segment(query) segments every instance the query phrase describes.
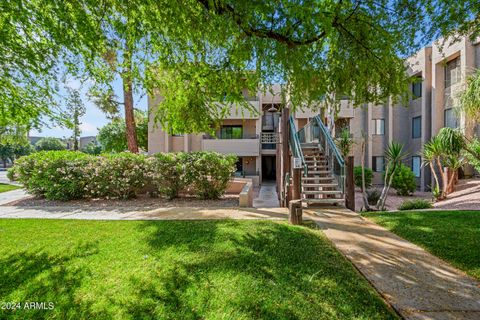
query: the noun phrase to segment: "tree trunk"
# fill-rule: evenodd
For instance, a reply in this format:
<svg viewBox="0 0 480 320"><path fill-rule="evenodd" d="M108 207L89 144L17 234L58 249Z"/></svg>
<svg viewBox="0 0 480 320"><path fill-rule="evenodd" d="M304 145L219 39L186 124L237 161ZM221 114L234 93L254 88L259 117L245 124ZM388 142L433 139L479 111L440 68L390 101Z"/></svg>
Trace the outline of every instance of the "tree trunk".
<svg viewBox="0 0 480 320"><path fill-rule="evenodd" d="M440 174L442 182L441 197L441 199L444 199L446 197L447 193L446 194L447 185L447 181L444 170L443 168L440 160L438 156L436 159Z"/></svg>
<svg viewBox="0 0 480 320"><path fill-rule="evenodd" d="M457 172L459 170L455 170L450 168L448 169L447 170L447 174L449 178L447 189L447 192L450 193L454 191L454 186L456 178Z"/></svg>
<svg viewBox="0 0 480 320"><path fill-rule="evenodd" d="M388 192L391 186L396 169L396 166L394 166L391 174L388 180L388 183L385 189L385 192L384 196L380 198L381 202L379 207L377 207L377 209L382 210L384 210L387 197L388 197Z"/></svg>
<svg viewBox="0 0 480 320"><path fill-rule="evenodd" d="M125 48L124 60L125 66L122 75L124 98L125 121L126 125L126 137L128 150L133 153L137 153L139 152L136 134L136 127L134 115L133 89L131 72L132 62L131 52L127 44Z"/></svg>
<svg viewBox="0 0 480 320"><path fill-rule="evenodd" d="M437 187L439 188L439 182L438 177L435 171L434 166L433 160L429 163L431 171L435 181Z"/></svg>
<svg viewBox="0 0 480 320"><path fill-rule="evenodd" d="M386 198L388 190L387 189L388 179L388 175L390 164L388 164L385 171L384 184L380 197L377 202L376 204L376 208L379 209L381 208L382 204L382 203L386 202L382 199L385 198Z"/></svg>
<svg viewBox="0 0 480 320"><path fill-rule="evenodd" d="M370 211L371 209L368 202L368 197L366 192L365 181L365 140L366 138L363 139L361 147L362 155L361 159L362 177L362 196L364 208L366 211Z"/></svg>

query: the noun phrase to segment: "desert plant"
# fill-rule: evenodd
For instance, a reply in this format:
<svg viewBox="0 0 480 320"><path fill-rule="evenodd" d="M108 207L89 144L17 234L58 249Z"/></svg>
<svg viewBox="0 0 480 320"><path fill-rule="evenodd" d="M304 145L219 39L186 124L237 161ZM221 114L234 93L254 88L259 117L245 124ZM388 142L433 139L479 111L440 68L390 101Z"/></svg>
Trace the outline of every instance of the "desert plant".
<svg viewBox="0 0 480 320"><path fill-rule="evenodd" d="M380 197L381 193L378 189L374 189L366 191L367 195L367 199L369 204L371 205L375 205Z"/></svg>
<svg viewBox="0 0 480 320"><path fill-rule="evenodd" d="M414 174L412 170L407 166L403 164L400 164L397 169L393 176L392 185L390 186L396 190L397 194L401 196L405 196L412 195L415 191L417 186L416 183L416 179Z"/></svg>
<svg viewBox="0 0 480 320"><path fill-rule="evenodd" d="M376 205L376 209L380 210L384 209L389 190L391 186L394 176L398 168L402 161L407 155L403 150L403 145L395 142L391 142L385 151L385 159L387 162L386 173L384 179L384 186L380 197Z"/></svg>
<svg viewBox="0 0 480 320"><path fill-rule="evenodd" d="M362 188L362 168L361 166L357 166L355 167L354 168L354 182L356 187ZM372 186L372 182L373 172L370 168L365 168L365 173L364 171L365 179L365 186L366 188L370 188Z"/></svg>
<svg viewBox="0 0 480 320"><path fill-rule="evenodd" d="M431 202L428 201L423 199L415 199L413 200L408 200L403 202L398 208L400 210L408 210L423 209L427 209L432 208L432 206Z"/></svg>

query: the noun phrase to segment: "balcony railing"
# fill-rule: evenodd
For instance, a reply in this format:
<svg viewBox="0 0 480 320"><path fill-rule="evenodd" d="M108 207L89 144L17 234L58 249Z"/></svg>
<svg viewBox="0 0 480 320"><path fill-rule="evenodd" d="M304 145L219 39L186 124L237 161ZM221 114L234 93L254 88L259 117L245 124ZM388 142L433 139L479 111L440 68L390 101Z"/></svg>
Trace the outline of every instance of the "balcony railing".
<svg viewBox="0 0 480 320"><path fill-rule="evenodd" d="M213 151L225 154L234 154L238 156L259 156L260 152L260 140L257 134L254 136L246 136L241 138L235 139L224 139L206 136L205 135L202 141L202 150L207 151Z"/></svg>
<svg viewBox="0 0 480 320"><path fill-rule="evenodd" d="M221 140L230 140L249 139L259 139L259 135L258 134L254 134L250 135L245 134L244 133L242 137L226 137L222 136L219 134L217 134L214 136L206 134L207 135L203 135L203 139L206 140L210 140L214 139Z"/></svg>

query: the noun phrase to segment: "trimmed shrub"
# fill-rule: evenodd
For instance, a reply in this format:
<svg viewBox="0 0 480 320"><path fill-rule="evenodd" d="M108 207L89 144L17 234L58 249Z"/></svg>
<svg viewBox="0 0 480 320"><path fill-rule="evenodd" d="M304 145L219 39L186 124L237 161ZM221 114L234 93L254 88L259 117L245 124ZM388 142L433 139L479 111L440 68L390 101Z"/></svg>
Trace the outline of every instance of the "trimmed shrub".
<svg viewBox="0 0 480 320"><path fill-rule="evenodd" d="M372 189L374 190L370 190L366 191L367 195L367 200L370 205L375 205L378 201L381 195L381 192L377 189Z"/></svg>
<svg viewBox="0 0 480 320"><path fill-rule="evenodd" d="M41 151L54 151L65 150L67 147L65 143L60 139L52 137L44 137L46 138L42 138L35 143L35 146L36 150Z"/></svg>
<svg viewBox="0 0 480 320"><path fill-rule="evenodd" d="M188 162L186 173L186 182L190 184L196 195L202 199L217 199L223 194L228 186L228 182L235 171L235 164L238 158L234 155L224 155L214 152L195 152L186 154L185 158Z"/></svg>
<svg viewBox="0 0 480 320"><path fill-rule="evenodd" d="M416 183L416 179L414 174L412 170L407 166L401 164L396 170L392 182L392 187L396 190L398 195L405 196L412 195L415 191L417 187Z"/></svg>
<svg viewBox="0 0 480 320"><path fill-rule="evenodd" d="M360 188L362 187L362 168L361 166L358 166L354 167L354 177L355 185ZM365 167L365 187L367 188L371 187L372 183L373 171L369 168Z"/></svg>
<svg viewBox="0 0 480 320"><path fill-rule="evenodd" d="M90 156L83 153L70 151L41 151L21 158L17 160L10 174L11 177L23 184L24 188L31 194L44 197L50 200L65 200L78 199L85 196L85 188L89 181L85 176L85 169L93 159Z"/></svg>
<svg viewBox="0 0 480 320"><path fill-rule="evenodd" d="M181 190L183 190L187 185L185 174L187 161L184 153L160 153L155 155L153 159L151 159L151 176L152 182L160 194L170 199L176 198Z"/></svg>
<svg viewBox="0 0 480 320"><path fill-rule="evenodd" d="M93 198L103 198L126 199L135 197L136 193L146 185L149 181L147 160L144 155L135 154L126 152L115 154L105 154L98 157L93 157L85 169L85 172L88 183L86 187L86 196Z"/></svg>
<svg viewBox="0 0 480 320"><path fill-rule="evenodd" d="M94 156L79 152L69 151L42 151L19 159L8 175L23 184L29 193L51 200L67 200L83 198L116 198L125 199L133 197L147 186L154 186L161 195L171 198L176 197L180 191L188 189L203 199L215 199L223 195L235 170L236 155L223 155L212 152L203 152L168 154L159 154L153 157L129 153L107 154L99 156Z"/></svg>
<svg viewBox="0 0 480 320"><path fill-rule="evenodd" d="M401 210L408 210L423 209L427 209L432 208L432 206L431 202L428 201L423 199L417 199L413 200L409 200L405 201L400 205L398 209Z"/></svg>

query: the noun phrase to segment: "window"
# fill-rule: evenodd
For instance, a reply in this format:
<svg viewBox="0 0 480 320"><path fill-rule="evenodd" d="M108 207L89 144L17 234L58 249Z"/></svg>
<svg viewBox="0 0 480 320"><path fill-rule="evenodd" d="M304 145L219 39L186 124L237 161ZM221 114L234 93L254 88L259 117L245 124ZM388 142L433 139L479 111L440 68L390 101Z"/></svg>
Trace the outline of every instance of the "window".
<svg viewBox="0 0 480 320"><path fill-rule="evenodd" d="M456 83L460 81L461 76L460 71L460 58L458 57L454 59L450 61L449 61L445 67L445 88L447 88Z"/></svg>
<svg viewBox="0 0 480 320"><path fill-rule="evenodd" d="M373 119L372 122L372 133L375 135L384 135L384 119Z"/></svg>
<svg viewBox="0 0 480 320"><path fill-rule="evenodd" d="M412 159L412 170L416 178L420 177L421 163L421 157L419 156L413 156Z"/></svg>
<svg viewBox="0 0 480 320"><path fill-rule="evenodd" d="M375 172L383 172L384 170L384 157L382 156L376 156L372 157L372 170Z"/></svg>
<svg viewBox="0 0 480 320"><path fill-rule="evenodd" d="M421 136L421 116L416 117L412 118L412 137L413 139L420 138Z"/></svg>
<svg viewBox="0 0 480 320"><path fill-rule="evenodd" d="M220 131L220 139L242 139L243 135L243 130L242 126L223 126Z"/></svg>
<svg viewBox="0 0 480 320"><path fill-rule="evenodd" d="M448 108L450 109L445 109L444 114L444 126L447 127L454 128L458 128L458 119L453 108Z"/></svg>
<svg viewBox="0 0 480 320"><path fill-rule="evenodd" d="M414 78L414 82L412 84L412 91L413 99L416 99L422 97L422 80L421 76L417 76Z"/></svg>

